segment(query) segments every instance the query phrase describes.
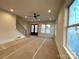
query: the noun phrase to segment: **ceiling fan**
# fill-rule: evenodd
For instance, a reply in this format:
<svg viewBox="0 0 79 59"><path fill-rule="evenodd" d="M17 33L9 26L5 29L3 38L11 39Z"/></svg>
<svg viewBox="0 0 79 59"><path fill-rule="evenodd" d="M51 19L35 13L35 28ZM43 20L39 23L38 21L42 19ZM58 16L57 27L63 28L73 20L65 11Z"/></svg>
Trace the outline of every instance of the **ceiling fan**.
<svg viewBox="0 0 79 59"><path fill-rule="evenodd" d="M45 16L44 15L40 15L40 14L36 12L34 13L29 14L33 16L28 16L24 17L27 18L29 22L30 21L41 21L39 20L44 19L48 20L46 19L50 20L54 19L49 15Z"/></svg>
<svg viewBox="0 0 79 59"><path fill-rule="evenodd" d="M38 17L40 16L40 14L34 13L33 16L36 20L37 18Z"/></svg>
<svg viewBox="0 0 79 59"><path fill-rule="evenodd" d="M41 15L37 13L33 13L33 16L28 16L24 18L34 18L36 19Z"/></svg>

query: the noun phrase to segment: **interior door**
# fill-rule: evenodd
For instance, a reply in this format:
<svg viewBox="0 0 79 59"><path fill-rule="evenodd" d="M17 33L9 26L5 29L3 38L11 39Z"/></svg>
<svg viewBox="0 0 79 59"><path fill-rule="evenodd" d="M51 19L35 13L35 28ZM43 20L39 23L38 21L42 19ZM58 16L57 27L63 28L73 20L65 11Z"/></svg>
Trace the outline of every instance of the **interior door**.
<svg viewBox="0 0 79 59"><path fill-rule="evenodd" d="M31 27L31 35L38 35L38 25L36 24L32 24Z"/></svg>

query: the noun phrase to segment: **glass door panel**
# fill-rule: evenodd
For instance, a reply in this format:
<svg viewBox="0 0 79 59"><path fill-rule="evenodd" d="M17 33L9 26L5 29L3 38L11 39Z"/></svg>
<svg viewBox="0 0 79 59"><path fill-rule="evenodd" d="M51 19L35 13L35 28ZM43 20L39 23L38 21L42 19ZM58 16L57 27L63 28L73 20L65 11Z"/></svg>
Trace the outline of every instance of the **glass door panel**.
<svg viewBox="0 0 79 59"><path fill-rule="evenodd" d="M31 32L34 32L34 25L32 25L31 28Z"/></svg>
<svg viewBox="0 0 79 59"><path fill-rule="evenodd" d="M35 24L35 32L39 31L37 30L38 28L37 24L36 26Z"/></svg>

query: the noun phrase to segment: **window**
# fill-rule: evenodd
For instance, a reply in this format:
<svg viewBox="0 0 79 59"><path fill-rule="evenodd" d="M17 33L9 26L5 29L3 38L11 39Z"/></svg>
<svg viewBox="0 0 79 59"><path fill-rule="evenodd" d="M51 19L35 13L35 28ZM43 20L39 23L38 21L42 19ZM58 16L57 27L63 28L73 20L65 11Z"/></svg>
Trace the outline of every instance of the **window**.
<svg viewBox="0 0 79 59"><path fill-rule="evenodd" d="M79 23L79 1L77 0L75 0L73 4L72 2L72 4L69 8L69 25L71 25Z"/></svg>
<svg viewBox="0 0 79 59"><path fill-rule="evenodd" d="M41 32L44 33L50 33L50 24L42 24L41 28Z"/></svg>
<svg viewBox="0 0 79 59"><path fill-rule="evenodd" d="M44 33L45 33L45 24L42 24L41 28L41 32Z"/></svg>
<svg viewBox="0 0 79 59"><path fill-rule="evenodd" d="M77 58L75 59L79 59L79 0L75 0L69 7L69 19L67 29L67 36L66 47L70 50L68 51L72 51L70 52Z"/></svg>

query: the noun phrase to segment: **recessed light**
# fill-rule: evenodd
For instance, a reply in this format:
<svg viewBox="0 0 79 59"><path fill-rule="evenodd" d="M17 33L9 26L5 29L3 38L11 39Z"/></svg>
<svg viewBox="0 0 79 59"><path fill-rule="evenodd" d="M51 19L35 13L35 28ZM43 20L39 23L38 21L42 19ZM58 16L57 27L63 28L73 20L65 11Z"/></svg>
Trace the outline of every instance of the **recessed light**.
<svg viewBox="0 0 79 59"><path fill-rule="evenodd" d="M27 18L27 16L24 17Z"/></svg>
<svg viewBox="0 0 79 59"><path fill-rule="evenodd" d="M11 12L14 12L14 9L10 9Z"/></svg>
<svg viewBox="0 0 79 59"><path fill-rule="evenodd" d="M49 8L48 13L51 13L51 10Z"/></svg>

